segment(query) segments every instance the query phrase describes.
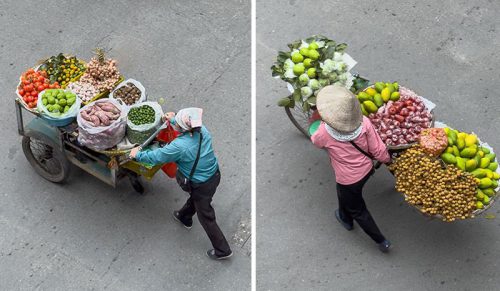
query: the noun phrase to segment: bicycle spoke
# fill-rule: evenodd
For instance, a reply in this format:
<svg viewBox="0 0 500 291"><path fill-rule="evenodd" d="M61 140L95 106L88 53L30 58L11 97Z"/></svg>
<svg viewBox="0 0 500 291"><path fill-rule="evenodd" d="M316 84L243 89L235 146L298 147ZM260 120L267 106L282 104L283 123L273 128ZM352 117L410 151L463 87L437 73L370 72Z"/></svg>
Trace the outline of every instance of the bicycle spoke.
<svg viewBox="0 0 500 291"><path fill-rule="evenodd" d="M49 173L54 174L56 174L60 172L62 168L61 167L60 163L57 159L53 158L46 160L45 161L46 169Z"/></svg>
<svg viewBox="0 0 500 291"><path fill-rule="evenodd" d="M307 131L309 127L309 120L311 116L311 114L308 110L308 112L304 112L302 108L295 106L291 111L292 114L296 120L301 126L303 128Z"/></svg>
<svg viewBox="0 0 500 291"><path fill-rule="evenodd" d="M35 139L31 139L30 146L32 154L34 158L41 167L47 172L53 174L57 174L62 170L62 166L58 160L53 156L53 148L44 143L40 141Z"/></svg>

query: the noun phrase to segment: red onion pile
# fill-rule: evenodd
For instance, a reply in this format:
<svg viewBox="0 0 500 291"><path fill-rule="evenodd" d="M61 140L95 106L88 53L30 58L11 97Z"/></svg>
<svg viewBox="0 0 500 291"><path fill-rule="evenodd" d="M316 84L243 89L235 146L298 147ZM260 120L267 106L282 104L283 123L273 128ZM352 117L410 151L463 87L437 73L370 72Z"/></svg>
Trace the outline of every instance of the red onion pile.
<svg viewBox="0 0 500 291"><path fill-rule="evenodd" d="M430 127L431 123L432 115L426 108L422 99L412 91L400 86L400 92L401 96L400 100L395 102L391 101L378 109L377 113L368 116L375 127L382 140L388 146L392 146L407 145L416 142L422 130Z"/></svg>

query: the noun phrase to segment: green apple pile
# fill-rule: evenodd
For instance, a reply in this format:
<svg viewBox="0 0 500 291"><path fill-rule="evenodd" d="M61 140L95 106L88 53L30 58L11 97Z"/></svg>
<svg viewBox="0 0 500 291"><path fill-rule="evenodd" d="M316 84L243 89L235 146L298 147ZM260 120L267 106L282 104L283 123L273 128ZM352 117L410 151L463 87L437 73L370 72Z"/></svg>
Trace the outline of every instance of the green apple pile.
<svg viewBox="0 0 500 291"><path fill-rule="evenodd" d="M344 86L354 92L367 86L368 81L352 74L349 71L354 62L345 51L348 46L344 43L339 43L320 35L315 35L308 38L298 40L288 44L289 50L279 52L275 63L271 68L273 77L278 77L289 84L289 89L294 92L292 95L279 100L277 105L287 107L294 107L296 103L306 112L316 105L316 96L322 88L329 85L338 84Z"/></svg>
<svg viewBox="0 0 500 291"><path fill-rule="evenodd" d="M60 116L66 114L72 106L76 100L76 94L70 91L66 91L62 89L49 89L45 90L42 96L42 103L45 108L54 116Z"/></svg>

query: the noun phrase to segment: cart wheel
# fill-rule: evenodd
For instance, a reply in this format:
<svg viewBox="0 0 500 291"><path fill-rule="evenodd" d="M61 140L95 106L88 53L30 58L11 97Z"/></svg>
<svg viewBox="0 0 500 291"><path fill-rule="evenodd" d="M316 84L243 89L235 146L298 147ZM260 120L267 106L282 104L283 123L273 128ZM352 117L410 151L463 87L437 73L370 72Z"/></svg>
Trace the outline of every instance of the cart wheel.
<svg viewBox="0 0 500 291"><path fill-rule="evenodd" d="M308 130L309 128L309 122L311 115L311 111L305 112L301 108L296 106L292 108L288 107L285 107L286 114L294 125L305 137L310 138L310 135Z"/></svg>
<svg viewBox="0 0 500 291"><path fill-rule="evenodd" d="M42 135L33 134L30 136L23 136L22 143L22 149L28 161L38 174L49 181L56 183L64 183L68 176L70 168L70 164L66 157L50 139Z"/></svg>
<svg viewBox="0 0 500 291"><path fill-rule="evenodd" d="M130 175L129 176L129 180L132 186L136 192L140 194L144 194L145 190L144 187L140 181L139 177L135 173Z"/></svg>

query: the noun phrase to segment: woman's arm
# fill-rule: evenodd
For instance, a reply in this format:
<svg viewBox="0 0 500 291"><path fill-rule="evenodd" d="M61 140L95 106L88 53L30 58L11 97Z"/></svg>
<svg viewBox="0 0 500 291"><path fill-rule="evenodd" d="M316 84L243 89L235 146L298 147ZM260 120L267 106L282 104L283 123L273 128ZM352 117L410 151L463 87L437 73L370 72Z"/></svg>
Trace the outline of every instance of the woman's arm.
<svg viewBox="0 0 500 291"><path fill-rule="evenodd" d="M317 131L311 136L311 140L314 145L319 148L323 148L325 145L324 139L323 136L323 123L321 123Z"/></svg>
<svg viewBox="0 0 500 291"><path fill-rule="evenodd" d="M146 151L139 151L135 157L137 161L154 165L163 164L170 162L176 162L181 156L183 150L173 142L163 147L154 150Z"/></svg>
<svg viewBox="0 0 500 291"><path fill-rule="evenodd" d="M371 123L368 123L367 134L369 152L373 157L375 159L380 162L385 164L390 162L391 160L389 153L386 146L377 133L375 129Z"/></svg>

